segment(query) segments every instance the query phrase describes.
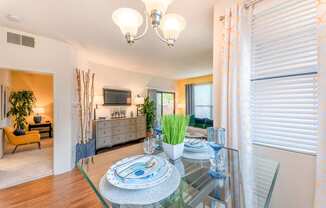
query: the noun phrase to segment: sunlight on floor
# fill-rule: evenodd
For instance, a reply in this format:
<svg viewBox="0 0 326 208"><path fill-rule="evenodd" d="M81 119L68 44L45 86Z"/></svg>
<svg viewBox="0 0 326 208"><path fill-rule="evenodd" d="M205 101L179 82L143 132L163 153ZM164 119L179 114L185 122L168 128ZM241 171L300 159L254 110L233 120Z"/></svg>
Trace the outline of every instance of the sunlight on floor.
<svg viewBox="0 0 326 208"><path fill-rule="evenodd" d="M38 149L36 145L28 145L19 147L15 154L11 154L13 147L8 145L6 149L6 154L0 161L0 189L1 189L19 184L47 176L52 175L53 171L53 156L52 139L44 139L41 143L42 149Z"/></svg>

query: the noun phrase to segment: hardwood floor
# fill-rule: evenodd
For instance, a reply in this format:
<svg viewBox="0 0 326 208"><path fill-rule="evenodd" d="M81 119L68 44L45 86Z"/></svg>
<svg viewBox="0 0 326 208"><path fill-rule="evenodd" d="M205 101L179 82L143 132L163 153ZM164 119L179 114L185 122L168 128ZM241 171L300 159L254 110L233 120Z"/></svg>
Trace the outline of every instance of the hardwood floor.
<svg viewBox="0 0 326 208"><path fill-rule="evenodd" d="M93 191L76 168L72 171L58 176L51 176L41 179L6 189L0 191L0 207L3 208L85 208L98 208L102 207Z"/></svg>
<svg viewBox="0 0 326 208"><path fill-rule="evenodd" d="M0 190L0 208L101 208L102 206L97 198L97 196L80 173L78 169L74 169L73 171L57 176L51 176L30 182L6 189ZM106 166L116 160L120 159L121 157L139 153L143 150L143 146L141 144L141 140L124 144L108 149L99 151L110 155L104 169L106 169ZM121 147L123 147L130 147L127 149ZM107 157L103 154L100 154L104 157Z"/></svg>

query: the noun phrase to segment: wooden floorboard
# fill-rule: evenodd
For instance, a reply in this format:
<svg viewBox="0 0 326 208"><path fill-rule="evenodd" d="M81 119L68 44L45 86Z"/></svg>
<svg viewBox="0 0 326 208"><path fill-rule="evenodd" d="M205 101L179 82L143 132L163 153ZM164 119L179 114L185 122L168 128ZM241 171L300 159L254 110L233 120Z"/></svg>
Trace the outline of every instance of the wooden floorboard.
<svg viewBox="0 0 326 208"><path fill-rule="evenodd" d="M72 171L58 176L51 176L16 186L8 189L0 190L0 207L3 208L85 208L98 208L102 207L93 191L76 168Z"/></svg>

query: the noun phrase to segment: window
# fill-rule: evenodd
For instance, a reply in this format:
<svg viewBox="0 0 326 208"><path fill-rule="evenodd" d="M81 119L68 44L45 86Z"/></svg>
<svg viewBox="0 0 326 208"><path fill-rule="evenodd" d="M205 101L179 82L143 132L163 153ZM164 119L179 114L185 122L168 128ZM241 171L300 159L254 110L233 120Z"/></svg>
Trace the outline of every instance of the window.
<svg viewBox="0 0 326 208"><path fill-rule="evenodd" d="M289 0L259 12L254 13L251 24L252 30L252 61L251 84L251 136L254 143L294 151L306 153L315 153L317 144L317 132L318 122L317 111L318 107L317 88L317 75L318 71L317 52L317 28L316 18L317 12L314 0Z"/></svg>
<svg viewBox="0 0 326 208"><path fill-rule="evenodd" d="M195 113L195 117L200 118L207 118L212 119L213 104L212 103L212 84L201 84L199 85L194 85L194 93L195 107L194 105Z"/></svg>
<svg viewBox="0 0 326 208"><path fill-rule="evenodd" d="M156 108L157 114L157 120L161 120L159 119L164 115L170 115L175 113L175 93L171 92L164 92L158 91L157 94L157 104Z"/></svg>

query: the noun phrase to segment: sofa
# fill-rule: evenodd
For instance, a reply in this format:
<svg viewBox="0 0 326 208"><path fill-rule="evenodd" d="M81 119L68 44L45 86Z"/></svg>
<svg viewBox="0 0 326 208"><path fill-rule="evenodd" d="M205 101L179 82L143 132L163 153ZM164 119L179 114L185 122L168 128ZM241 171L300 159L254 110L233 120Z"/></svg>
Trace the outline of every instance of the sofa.
<svg viewBox="0 0 326 208"><path fill-rule="evenodd" d="M190 116L189 125L187 129L187 135L202 135L202 137L207 137L207 128L212 127L213 127L213 120L206 118L197 118L193 115Z"/></svg>

